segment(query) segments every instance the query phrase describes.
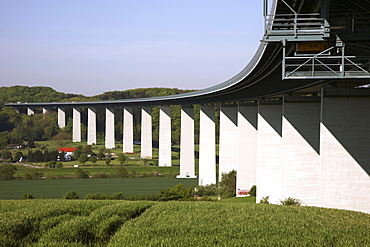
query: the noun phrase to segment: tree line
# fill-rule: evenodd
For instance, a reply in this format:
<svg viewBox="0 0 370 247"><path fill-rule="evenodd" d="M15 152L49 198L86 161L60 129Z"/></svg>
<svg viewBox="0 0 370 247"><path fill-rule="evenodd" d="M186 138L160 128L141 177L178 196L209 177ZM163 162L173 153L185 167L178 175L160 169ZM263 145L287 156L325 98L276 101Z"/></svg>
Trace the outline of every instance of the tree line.
<svg viewBox="0 0 370 247"><path fill-rule="evenodd" d="M35 115L19 114L15 108L11 107L5 107L3 103L16 102L47 102L70 101L90 101L126 99L135 98L155 97L190 92L195 90L183 90L175 88L142 88L123 91L118 91L106 92L100 95L89 97L81 95L60 93L49 87L36 87L15 86L11 87L0 87L0 149L4 149L9 144L19 144L28 143L28 147L34 147L34 141L38 141L54 139L60 141L60 145L63 146L63 140L70 140L72 136L73 121L72 120L72 109L66 108L66 127L60 130L57 124L57 108L51 109L46 114L42 114L42 109L36 109ZM180 135L180 127L181 105L171 105L172 135L172 143L179 143ZM98 141L103 141L105 133L105 107L96 107L97 137ZM114 107L115 113L115 126L116 140L121 141L123 137L123 112L122 107ZM159 105L152 108L152 119L153 141L158 143L159 137ZM134 139L140 139L141 135L141 107L133 107L134 121ZM87 134L87 108L82 106L81 117L82 121L81 124L82 140L85 141ZM195 141L198 142L199 122L199 114L200 106L195 104ZM216 110L216 129L218 125L218 113ZM26 109L22 109L21 112L26 114Z"/></svg>

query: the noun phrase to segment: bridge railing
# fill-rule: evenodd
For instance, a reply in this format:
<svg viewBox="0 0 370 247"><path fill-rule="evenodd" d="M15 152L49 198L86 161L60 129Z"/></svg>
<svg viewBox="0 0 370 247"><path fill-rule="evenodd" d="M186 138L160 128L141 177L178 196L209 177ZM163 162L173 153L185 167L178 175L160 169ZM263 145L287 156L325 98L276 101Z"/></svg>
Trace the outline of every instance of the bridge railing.
<svg viewBox="0 0 370 247"><path fill-rule="evenodd" d="M285 57L283 65L283 79L293 79L302 78L306 79L319 78L325 79L330 78L370 78L370 57L366 56L350 56L342 54L342 55L328 55L326 54L337 47L331 47L326 50L315 55L309 56L303 56Z"/></svg>
<svg viewBox="0 0 370 247"><path fill-rule="evenodd" d="M291 37L294 40L300 39L304 37L305 40L318 40L317 36L320 37L319 40L325 37L329 37L330 33L330 29L325 19L320 17L320 15L316 13L310 14L287 14L269 15L265 16L265 40L270 41L279 41L283 38L289 41Z"/></svg>

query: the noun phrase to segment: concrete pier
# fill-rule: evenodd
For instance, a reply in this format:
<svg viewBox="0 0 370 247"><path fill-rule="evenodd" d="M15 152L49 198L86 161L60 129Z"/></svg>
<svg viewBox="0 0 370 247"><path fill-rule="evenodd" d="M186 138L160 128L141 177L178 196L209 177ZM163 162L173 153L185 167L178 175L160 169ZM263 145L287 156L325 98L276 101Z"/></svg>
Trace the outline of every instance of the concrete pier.
<svg viewBox="0 0 370 247"><path fill-rule="evenodd" d="M193 107L182 107L181 112L181 125L180 148L180 173L176 178L196 178L195 173L194 150L194 111Z"/></svg>
<svg viewBox="0 0 370 247"><path fill-rule="evenodd" d="M216 184L216 162L215 131L215 110L213 105L202 105L200 111L200 121L199 154L199 177L198 184L203 185Z"/></svg>
<svg viewBox="0 0 370 247"><path fill-rule="evenodd" d="M369 150L370 144L370 116L369 112L370 106L370 96L369 89L362 89L354 90L345 96L338 96L332 90L328 89L323 90L322 94L322 100L320 132L321 193L320 206L325 207L336 208L359 211L370 213L370 154ZM342 95L347 94L344 91Z"/></svg>
<svg viewBox="0 0 370 247"><path fill-rule="evenodd" d="M257 183L257 202L259 202L261 198L269 196L269 203L278 204L283 195L282 183L283 167L282 161L283 157L282 136L282 101L278 100L272 100L270 101L259 101L258 120L258 132L257 136L258 140L257 148L258 160L256 181Z"/></svg>
<svg viewBox="0 0 370 247"><path fill-rule="evenodd" d="M64 128L66 125L66 117L65 108L60 107L59 109L58 107L58 124L59 128Z"/></svg>
<svg viewBox="0 0 370 247"><path fill-rule="evenodd" d="M132 153L134 152L133 141L133 111L132 107L124 107L123 116L123 152L126 153Z"/></svg>
<svg viewBox="0 0 370 247"><path fill-rule="evenodd" d="M34 114L34 109L32 108L27 108L27 115L34 115L35 113Z"/></svg>
<svg viewBox="0 0 370 247"><path fill-rule="evenodd" d="M73 107L73 128L72 141L75 142L81 142L81 111L79 107L75 107L74 109Z"/></svg>
<svg viewBox="0 0 370 247"><path fill-rule="evenodd" d="M257 153L257 121L258 107L257 103L243 104L239 104L238 113L238 139L237 152L238 156L237 163L237 173L236 186L237 196L243 196L243 191L249 191L252 186L256 184ZM237 194L239 190L241 194Z"/></svg>
<svg viewBox="0 0 370 247"><path fill-rule="evenodd" d="M105 141L105 147L108 149L114 149L115 147L115 135L114 116L114 109L112 108L106 108L106 122Z"/></svg>
<svg viewBox="0 0 370 247"><path fill-rule="evenodd" d="M158 165L161 166L171 166L172 158L171 151L171 123L170 110L171 110L169 106L161 106L159 112L159 154Z"/></svg>
<svg viewBox="0 0 370 247"><path fill-rule="evenodd" d="M220 124L219 147L219 180L221 182L222 174L231 172L233 170L237 171L237 145L238 139L237 132L238 128L237 123L237 111L238 109L236 104L224 104L220 106Z"/></svg>
<svg viewBox="0 0 370 247"><path fill-rule="evenodd" d="M151 107L142 107L141 113L141 158L151 159L152 157L152 118L151 114L152 110Z"/></svg>
<svg viewBox="0 0 370 247"><path fill-rule="evenodd" d="M283 121L282 125L283 149L283 194L281 200L290 197L300 199L305 205L314 206L319 206L320 190L320 160L319 156L320 122L320 98L314 98L317 102L311 102L313 97L284 97Z"/></svg>
<svg viewBox="0 0 370 247"><path fill-rule="evenodd" d="M96 109L94 108L88 108L88 120L87 133L87 145L97 144L96 135Z"/></svg>

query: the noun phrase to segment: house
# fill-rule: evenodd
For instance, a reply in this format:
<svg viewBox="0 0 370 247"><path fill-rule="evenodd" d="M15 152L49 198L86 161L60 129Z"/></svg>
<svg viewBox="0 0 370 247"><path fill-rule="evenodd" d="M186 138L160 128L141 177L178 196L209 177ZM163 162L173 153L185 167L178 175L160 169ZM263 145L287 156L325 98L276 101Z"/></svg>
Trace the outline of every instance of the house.
<svg viewBox="0 0 370 247"><path fill-rule="evenodd" d="M64 160L67 161L71 161L73 160L74 152L77 148L66 147L62 147L59 149L59 153L65 152L64 153ZM60 158L57 159L60 160Z"/></svg>

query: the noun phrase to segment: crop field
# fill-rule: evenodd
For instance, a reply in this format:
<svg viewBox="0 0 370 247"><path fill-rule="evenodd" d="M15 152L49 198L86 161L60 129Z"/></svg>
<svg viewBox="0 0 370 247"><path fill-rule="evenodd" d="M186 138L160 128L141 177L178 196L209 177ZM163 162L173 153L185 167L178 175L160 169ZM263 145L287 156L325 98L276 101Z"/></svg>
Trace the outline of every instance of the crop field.
<svg viewBox="0 0 370 247"><path fill-rule="evenodd" d="M284 206L257 204L206 202L141 202L115 201L67 200L2 200L0 204L0 242L5 246L217 246L366 246L370 246L370 215L358 212L310 207Z"/></svg>
<svg viewBox="0 0 370 247"><path fill-rule="evenodd" d="M180 183L184 184L185 187L189 186L194 188L197 184L197 179L196 179L159 178L121 178L99 179L74 179L52 180L37 180L15 181L0 181L0 199L20 199L21 196L26 193L32 193L35 198L59 199L68 191L72 190L77 192L81 198L88 194L98 193L99 194L111 194L119 192L123 192L124 196L143 194L155 194L162 189L171 188Z"/></svg>

